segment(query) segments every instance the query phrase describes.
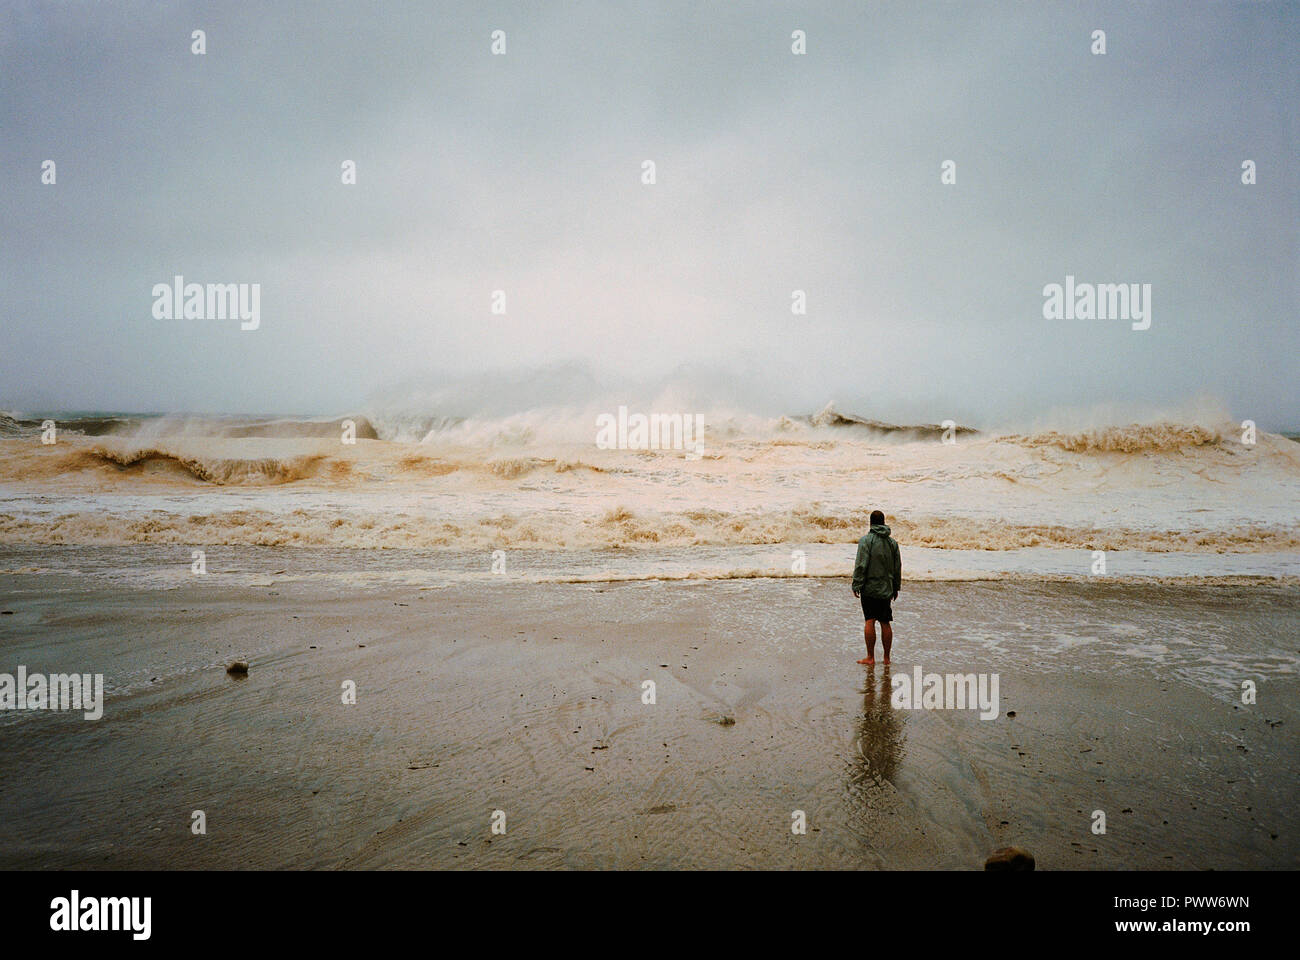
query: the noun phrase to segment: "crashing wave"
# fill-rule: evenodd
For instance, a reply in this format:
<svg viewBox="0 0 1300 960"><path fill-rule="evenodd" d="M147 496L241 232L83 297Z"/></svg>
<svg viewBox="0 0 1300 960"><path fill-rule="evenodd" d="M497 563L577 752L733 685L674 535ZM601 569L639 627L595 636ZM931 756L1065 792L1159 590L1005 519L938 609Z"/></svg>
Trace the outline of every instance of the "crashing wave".
<svg viewBox="0 0 1300 960"><path fill-rule="evenodd" d="M233 458L190 456L155 447L116 448L104 446L96 446L73 454L74 463L79 458L89 466L108 465L125 470L144 470L152 466L178 469L198 480L219 485L260 484L282 484L317 476L326 458L322 453L291 457ZM335 475L348 473L347 461L335 461L329 465Z"/></svg>
<svg viewBox="0 0 1300 960"><path fill-rule="evenodd" d="M1031 447L1054 446L1071 453L1114 453L1169 452L1186 448L1219 444L1224 438L1219 431L1196 425L1162 422L1153 424L1132 424L1125 426L1113 426L1072 433L1046 431L1027 436L1008 436L1003 439Z"/></svg>

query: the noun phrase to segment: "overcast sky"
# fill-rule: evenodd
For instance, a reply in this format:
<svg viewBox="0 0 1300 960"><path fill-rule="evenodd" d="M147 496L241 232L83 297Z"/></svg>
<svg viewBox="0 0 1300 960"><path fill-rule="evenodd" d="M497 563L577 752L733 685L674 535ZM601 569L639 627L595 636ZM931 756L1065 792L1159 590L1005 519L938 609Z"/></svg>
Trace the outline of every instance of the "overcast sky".
<svg viewBox="0 0 1300 960"><path fill-rule="evenodd" d="M681 366L759 385L766 403L807 409L828 401L882 419L990 421L1061 406L1175 404L1206 393L1268 429L1300 427L1300 185L1300 5L1292 3L681 3L26 3L10 0L0 26L0 404L15 408L342 413L437 370L471 378L568 361L602 378L669 376ZM152 287L179 274L193 282L261 283L261 329L241 332L236 321L154 319ZM1152 327L1135 332L1125 320L1044 320L1042 288L1070 274L1082 282L1152 284ZM794 289L807 291L807 316L790 313ZM1256 162L1258 184L1241 184L1242 161ZM356 161L357 184L341 184L342 161ZM490 313L495 289L506 290L506 316ZM793 55L791 31L806 31L807 54ZM506 55L491 54L491 31L505 31ZM57 183L41 184L41 163L56 161ZM939 182L944 160L956 162L956 185ZM1106 55L1091 53L1093 30L1106 31ZM194 29L206 31L206 54L191 53ZM642 161L655 161L657 183L642 184Z"/></svg>

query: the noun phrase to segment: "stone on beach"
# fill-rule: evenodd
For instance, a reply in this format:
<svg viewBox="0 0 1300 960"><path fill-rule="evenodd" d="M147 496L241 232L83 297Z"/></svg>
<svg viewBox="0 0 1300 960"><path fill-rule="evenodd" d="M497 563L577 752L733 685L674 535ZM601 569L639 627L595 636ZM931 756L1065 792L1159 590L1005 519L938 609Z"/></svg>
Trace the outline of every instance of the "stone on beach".
<svg viewBox="0 0 1300 960"><path fill-rule="evenodd" d="M1022 848L1012 846L997 849L990 854L986 861L985 866L985 871L1005 871L1016 872L1033 871L1035 867L1035 860L1032 854Z"/></svg>

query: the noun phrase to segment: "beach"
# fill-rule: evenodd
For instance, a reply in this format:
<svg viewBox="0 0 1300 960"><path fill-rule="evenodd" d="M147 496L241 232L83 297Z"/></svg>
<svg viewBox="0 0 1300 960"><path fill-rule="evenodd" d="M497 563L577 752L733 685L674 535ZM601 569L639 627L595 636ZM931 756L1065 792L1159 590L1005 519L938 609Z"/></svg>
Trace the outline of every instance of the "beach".
<svg viewBox="0 0 1300 960"><path fill-rule="evenodd" d="M283 547L213 548L205 575L167 576L189 556L163 547L0 546L2 669L102 671L107 692L103 718L21 709L0 715L6 762L0 770L0 865L6 868L981 869L990 850L1012 844L1032 851L1040 869L1293 869L1300 860L1297 592L1289 580L990 576L907 581L896 603L892 668L861 668L861 617L845 576L755 576L709 579L528 578L522 571L563 569L564 559L524 556L495 576L453 576L487 559L476 553L335 552ZM998 676L998 705L992 720L971 709L899 709L891 705L892 678L922 671ZM227 674L227 663L247 659L247 677ZM1243 705L1242 680L1254 682L1257 701ZM801 810L807 832L791 832Z"/></svg>

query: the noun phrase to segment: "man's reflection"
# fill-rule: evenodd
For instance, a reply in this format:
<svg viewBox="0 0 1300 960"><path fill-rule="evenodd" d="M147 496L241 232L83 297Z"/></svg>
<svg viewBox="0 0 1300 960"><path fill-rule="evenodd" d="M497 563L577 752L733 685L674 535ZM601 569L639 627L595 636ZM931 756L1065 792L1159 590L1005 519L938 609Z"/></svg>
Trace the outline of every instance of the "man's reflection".
<svg viewBox="0 0 1300 960"><path fill-rule="evenodd" d="M892 781L903 751L905 714L892 708L890 703L891 685L890 667L868 668L864 682L862 712L857 719L857 739L851 762L853 769L852 779L854 783Z"/></svg>

